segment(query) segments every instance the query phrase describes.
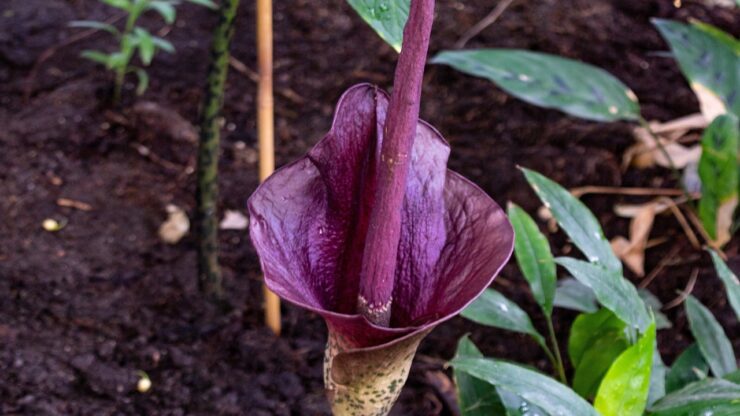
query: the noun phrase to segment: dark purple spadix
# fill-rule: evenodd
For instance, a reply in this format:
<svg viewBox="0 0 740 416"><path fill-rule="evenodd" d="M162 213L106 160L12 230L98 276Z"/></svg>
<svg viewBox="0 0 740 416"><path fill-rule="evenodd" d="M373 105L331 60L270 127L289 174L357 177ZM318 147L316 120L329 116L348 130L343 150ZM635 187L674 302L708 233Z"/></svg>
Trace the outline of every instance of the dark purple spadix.
<svg viewBox="0 0 740 416"><path fill-rule="evenodd" d="M446 168L450 148L435 128L418 119L419 98L434 4L432 0L412 0L392 98L373 85L361 84L348 89L338 102L331 130L306 156L278 170L259 187L249 200L250 234L259 255L267 286L282 298L320 314L326 320L329 332L325 366L325 383L335 415L385 415L395 401L408 372L414 353L421 339L438 324L456 315L485 289L508 260L513 246L513 231L502 210L479 187Z"/></svg>

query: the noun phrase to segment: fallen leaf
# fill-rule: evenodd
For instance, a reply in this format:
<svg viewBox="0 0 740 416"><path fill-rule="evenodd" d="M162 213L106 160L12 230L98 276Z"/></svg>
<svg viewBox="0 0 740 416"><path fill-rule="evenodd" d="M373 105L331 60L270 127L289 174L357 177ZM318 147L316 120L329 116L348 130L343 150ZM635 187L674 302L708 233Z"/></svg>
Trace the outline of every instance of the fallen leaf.
<svg viewBox="0 0 740 416"><path fill-rule="evenodd" d="M732 236L731 231L733 223L733 215L738 204L738 198L736 196L731 199L720 204L720 205L717 211L716 222L717 220L716 231L717 235L714 242L718 248L729 242Z"/></svg>
<svg viewBox="0 0 740 416"><path fill-rule="evenodd" d="M692 82L691 87L699 101L701 112L707 121L713 121L717 116L728 113L725 105L718 95L699 82Z"/></svg>
<svg viewBox="0 0 740 416"><path fill-rule="evenodd" d="M706 117L701 114L693 114L663 123L653 122L649 124L651 130L657 137L676 168L681 169L689 164L698 162L701 154L700 145L686 146L676 142L692 130L705 128L708 124ZM637 142L626 150L623 157L623 167L632 166L642 169L658 165L670 169L671 163L663 152L657 145L653 136L644 127L635 127L632 132Z"/></svg>
<svg viewBox="0 0 740 416"><path fill-rule="evenodd" d="M175 244L181 240L186 235L189 230L190 222L186 213L180 208L170 203L166 208L168 215L167 221L163 222L159 229L159 236L162 241L169 244Z"/></svg>
<svg viewBox="0 0 740 416"><path fill-rule="evenodd" d="M630 269L638 276L644 276L644 267L645 251L656 213L657 203L647 203L636 214L630 223L629 240L621 236L614 237L611 242L612 249L615 253L625 264Z"/></svg>
<svg viewBox="0 0 740 416"><path fill-rule="evenodd" d="M245 215L238 211L232 210L226 210L223 220L220 222L219 227L220 229L229 230L242 230L247 228L249 223L248 219Z"/></svg>

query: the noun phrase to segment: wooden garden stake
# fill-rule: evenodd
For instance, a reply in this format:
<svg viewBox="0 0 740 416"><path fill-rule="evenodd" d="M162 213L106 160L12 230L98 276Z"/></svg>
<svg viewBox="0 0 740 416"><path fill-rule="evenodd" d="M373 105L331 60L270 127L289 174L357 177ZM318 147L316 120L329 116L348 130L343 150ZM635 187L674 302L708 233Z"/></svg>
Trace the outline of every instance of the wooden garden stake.
<svg viewBox="0 0 740 416"><path fill-rule="evenodd" d="M234 30L234 21L240 0L223 0L219 9L219 23L215 30L212 42L211 59L201 117L197 172L197 212L196 210L199 254L198 269L199 287L209 298L218 299L223 295L221 272L218 261L218 219L217 212L218 190L218 169L220 134L220 117L223 104L224 91L229 59L229 46Z"/></svg>
<svg viewBox="0 0 740 416"><path fill-rule="evenodd" d="M272 46L273 41L272 32L272 0L257 0L257 38L259 79L258 84L258 115L257 120L259 155L259 171L260 181L264 181L274 170L275 165L274 158L274 114L272 70L273 55ZM280 310L280 299L265 286L263 286L265 301L265 323L275 334L279 335L281 331Z"/></svg>

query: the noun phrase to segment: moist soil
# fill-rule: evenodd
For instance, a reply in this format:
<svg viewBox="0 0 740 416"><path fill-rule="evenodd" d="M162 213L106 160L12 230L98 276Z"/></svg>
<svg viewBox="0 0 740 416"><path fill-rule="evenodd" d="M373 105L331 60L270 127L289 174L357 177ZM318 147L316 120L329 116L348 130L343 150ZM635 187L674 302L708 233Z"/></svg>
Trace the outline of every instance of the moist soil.
<svg viewBox="0 0 740 416"><path fill-rule="evenodd" d="M219 236L228 308L216 307L199 296L196 285L196 248L191 234L175 245L163 243L157 233L170 203L193 213L195 132L207 65L210 32L217 20L211 12L191 5L181 6L176 25L164 28L156 16L145 16L141 23L172 42L178 53L158 55L150 69L151 88L135 99L133 79L127 82L122 106L110 106L111 78L103 69L78 57L84 49L112 50L110 36L66 27L71 19L122 20L117 11L92 0L5 0L0 8L0 375L0 415L329 415L322 387L322 359L326 330L318 316L285 304L282 336L276 337L262 326L260 269L246 230L225 230ZM673 187L677 185L666 169L622 170L622 154L634 142L628 123L596 124L528 105L505 94L490 83L443 67L428 67L421 113L452 143L450 167L473 180L502 205L512 200L533 214L540 205L515 166L531 167L570 187L587 185ZM699 111L697 101L649 21L651 17L704 20L739 36L738 12L688 0L678 9L673 1L619 0L525 1L514 2L497 22L468 43L470 47L515 47L553 53L595 64L615 74L636 92L646 118L664 121ZM367 80L389 89L396 56L341 0L294 0L275 3L275 65L277 165L299 158L328 130L336 100L350 85ZM468 332L485 354L520 362L551 372L545 356L529 338L455 319L438 327L423 343L393 415L455 415L446 361L452 357L457 339ZM246 69L230 71L224 113L219 208L245 213L245 202L257 185L254 69L256 60L253 4L242 2L232 54ZM650 271L668 254L673 260L648 287L665 303L673 300L695 270L699 275L692 293L712 310L740 351L740 330L706 253L693 249L672 216L658 217L652 236L664 241L647 252L646 269ZM439 2L431 51L451 48L463 32L491 10L491 1ZM642 198L590 194L583 199L596 213L609 238L627 233L628 222L612 213L615 203L646 201ZM692 341L682 306L666 310L674 328L659 332L660 352L668 364ZM508 265L492 285L523 306L541 328L538 310L516 267ZM557 309L554 322L562 345L575 313ZM560 231L549 235L557 255L575 251ZM144 395L135 389L142 370L152 379L152 388ZM47 217L65 225L59 232L47 232L40 226ZM736 240L726 248L731 264L738 263Z"/></svg>

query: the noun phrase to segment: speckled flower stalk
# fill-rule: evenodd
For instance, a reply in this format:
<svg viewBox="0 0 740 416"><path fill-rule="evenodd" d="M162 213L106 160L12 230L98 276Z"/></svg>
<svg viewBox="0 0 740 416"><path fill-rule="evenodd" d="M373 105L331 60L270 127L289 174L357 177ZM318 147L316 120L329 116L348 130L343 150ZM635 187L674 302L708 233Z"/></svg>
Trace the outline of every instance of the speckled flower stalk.
<svg viewBox="0 0 740 416"><path fill-rule="evenodd" d="M329 334L325 365L325 382L334 415L386 416L404 384L418 343L438 324L456 315L486 288L508 260L513 248L513 231L501 208L477 186L446 168L450 148L435 128L418 119L418 104L422 72L412 76L400 69L406 65L419 72L427 49L428 35L422 51L415 49L411 39L431 24L430 0L413 1L399 65L394 90L400 105L377 87L365 83L349 88L339 101L330 131L306 156L277 170L249 199L250 236L258 252L268 287L282 298L317 313L326 320ZM385 162L387 148L400 150L406 162L403 175L381 173L392 165ZM401 188L400 209L380 203L389 180ZM378 228L384 244L392 247L392 258L385 257L390 251L368 249L372 227ZM380 319L357 303L361 296L375 305L385 305L389 313ZM413 137L393 136L392 124L406 126L410 119ZM382 285L365 280L368 272L380 268L390 275L381 279ZM396 236L386 228L394 211L399 216ZM409 148L387 145L385 140L399 140Z"/></svg>

